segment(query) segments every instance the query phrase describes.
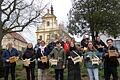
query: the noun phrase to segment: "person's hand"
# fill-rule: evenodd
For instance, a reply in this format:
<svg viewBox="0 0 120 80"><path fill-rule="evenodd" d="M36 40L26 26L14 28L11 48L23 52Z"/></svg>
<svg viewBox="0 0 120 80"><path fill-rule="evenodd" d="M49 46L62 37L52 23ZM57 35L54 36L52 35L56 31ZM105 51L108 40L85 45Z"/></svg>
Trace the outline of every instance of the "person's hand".
<svg viewBox="0 0 120 80"><path fill-rule="evenodd" d="M116 56L119 57L119 53L117 52L116 51Z"/></svg>
<svg viewBox="0 0 120 80"><path fill-rule="evenodd" d="M38 57L38 61L41 61L40 57L39 59Z"/></svg>
<svg viewBox="0 0 120 80"><path fill-rule="evenodd" d="M105 53L105 56L109 55L107 54L109 53Z"/></svg>
<svg viewBox="0 0 120 80"><path fill-rule="evenodd" d="M10 62L7 58L6 62Z"/></svg>
<svg viewBox="0 0 120 80"><path fill-rule="evenodd" d="M63 68L65 68L65 65L63 65Z"/></svg>
<svg viewBox="0 0 120 80"><path fill-rule="evenodd" d="M19 59L19 57L16 57L17 62Z"/></svg>

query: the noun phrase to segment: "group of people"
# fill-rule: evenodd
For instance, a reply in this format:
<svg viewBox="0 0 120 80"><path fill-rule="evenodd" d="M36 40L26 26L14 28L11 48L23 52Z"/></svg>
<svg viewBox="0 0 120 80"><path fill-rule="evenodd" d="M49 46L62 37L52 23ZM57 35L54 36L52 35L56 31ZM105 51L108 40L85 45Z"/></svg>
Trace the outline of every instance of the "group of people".
<svg viewBox="0 0 120 80"><path fill-rule="evenodd" d="M23 52L21 60L22 60L24 64L23 67L25 68L26 72L26 79L29 80L35 80L35 66L37 63L37 72L38 80L47 80L47 72L50 67L54 68L55 76L55 80L64 80L64 70L66 67L68 72L67 79L68 80L82 80L81 77L81 71L80 60L78 59L82 59L82 61L85 65L86 68L88 72L89 78L91 80L100 80L98 72L99 72L99 67L100 69L104 68L104 79L106 80L110 80L111 74L113 79L114 80L118 80L117 68L119 64L118 60L119 56L118 50L117 48L113 46L113 40L111 39L109 39L106 41L107 45L101 40L99 36L97 36L95 41L93 42L88 39L90 38L83 38L83 41L82 39L81 44L75 42L74 38L70 39L66 39L66 41L59 40L55 41L52 41L46 45L45 41L41 40L38 39L37 43L34 48L32 43L28 43L28 44L24 52ZM4 80L8 80L9 71L11 72L11 76L12 80L15 80L15 73L16 61L20 59L18 51L14 48L13 49L12 43L8 43L6 47L7 47L7 49L3 51L2 62L3 60L4 74ZM54 60L53 63L52 65L52 60ZM57 62L56 64L54 63Z"/></svg>

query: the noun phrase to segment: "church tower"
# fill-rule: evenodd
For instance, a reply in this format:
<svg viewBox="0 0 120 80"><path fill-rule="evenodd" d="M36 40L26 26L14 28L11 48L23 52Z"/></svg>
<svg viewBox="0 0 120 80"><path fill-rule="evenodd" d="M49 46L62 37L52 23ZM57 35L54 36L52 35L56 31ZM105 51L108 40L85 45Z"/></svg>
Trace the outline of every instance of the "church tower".
<svg viewBox="0 0 120 80"><path fill-rule="evenodd" d="M54 38L55 39L57 39L59 36L59 25L58 27L57 22L56 18L57 18L54 14L53 6L51 4L51 9L50 10L48 9L46 14L42 17L42 23L37 29L36 33L37 39L39 39L43 40L48 43L50 40Z"/></svg>

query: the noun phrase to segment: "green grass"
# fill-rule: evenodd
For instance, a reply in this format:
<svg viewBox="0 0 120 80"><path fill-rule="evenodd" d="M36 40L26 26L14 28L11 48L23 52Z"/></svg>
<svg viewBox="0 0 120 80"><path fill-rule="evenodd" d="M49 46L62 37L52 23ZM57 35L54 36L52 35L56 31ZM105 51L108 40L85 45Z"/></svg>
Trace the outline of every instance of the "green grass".
<svg viewBox="0 0 120 80"><path fill-rule="evenodd" d="M82 63L81 66L81 75L83 80L88 80L88 74L86 68ZM49 72L48 74L53 77L54 77L55 73L54 75L54 70L55 69L51 68L50 67ZM101 72L99 71L100 76L101 74L102 80L104 80L104 69L102 69ZM67 80L67 69L65 69L64 72L64 80ZM118 68L118 74L120 80L120 65Z"/></svg>
<svg viewBox="0 0 120 80"><path fill-rule="evenodd" d="M24 67L23 69L23 64L17 64L16 67L16 80L26 80L26 73ZM82 64L81 69L81 73L83 80L88 80L84 78L87 77L88 79L88 74L86 69L83 65L82 63L81 66ZM54 72L54 68L49 68L47 72L48 72L48 76L50 76L54 78L55 76ZM65 69L64 72L64 80L67 80L67 69ZM120 80L120 65L118 68L118 72L119 78ZM103 80L104 76L103 78L104 74L104 70L103 69L101 73L102 75L102 80ZM35 74L37 79L37 67L35 70L36 73ZM1 78L0 80L2 80ZM53 78L52 80L54 80Z"/></svg>

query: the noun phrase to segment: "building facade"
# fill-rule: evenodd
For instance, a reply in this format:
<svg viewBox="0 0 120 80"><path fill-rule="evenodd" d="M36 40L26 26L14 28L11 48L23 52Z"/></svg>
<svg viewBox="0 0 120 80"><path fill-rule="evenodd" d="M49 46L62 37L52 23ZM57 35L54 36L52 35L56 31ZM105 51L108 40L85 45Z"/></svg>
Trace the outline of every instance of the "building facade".
<svg viewBox="0 0 120 80"><path fill-rule="evenodd" d="M63 24L58 25L57 23L57 19L55 18L58 18L54 15L53 11L53 7L51 5L51 10L50 11L48 10L46 14L42 17L42 24L38 27L37 28L36 35L38 40L39 39L44 40L47 44L52 38L52 40L55 39L53 40L59 39L65 37L63 38L68 37L70 36L68 35L67 35L65 31L64 26Z"/></svg>
<svg viewBox="0 0 120 80"><path fill-rule="evenodd" d="M18 50L21 51L22 51L26 48L27 44L27 42L20 34L16 33L12 33L8 34L3 37L2 44L3 49L6 49L6 46L8 42L12 42L14 47Z"/></svg>

